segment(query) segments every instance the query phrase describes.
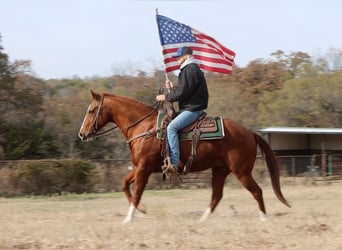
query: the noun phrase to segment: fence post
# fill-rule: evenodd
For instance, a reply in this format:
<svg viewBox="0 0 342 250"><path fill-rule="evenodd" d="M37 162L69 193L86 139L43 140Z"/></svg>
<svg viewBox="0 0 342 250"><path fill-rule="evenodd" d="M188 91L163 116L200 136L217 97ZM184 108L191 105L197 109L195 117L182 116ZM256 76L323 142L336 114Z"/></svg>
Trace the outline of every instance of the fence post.
<svg viewBox="0 0 342 250"><path fill-rule="evenodd" d="M291 174L294 178L296 175L296 170L295 157L292 157L291 160Z"/></svg>
<svg viewBox="0 0 342 250"><path fill-rule="evenodd" d="M329 176L333 175L333 166L332 162L333 164L333 159L332 155L328 155L328 174Z"/></svg>
<svg viewBox="0 0 342 250"><path fill-rule="evenodd" d="M326 174L326 157L325 146L325 142L322 142L321 145L321 160L322 176L324 176L325 178Z"/></svg>

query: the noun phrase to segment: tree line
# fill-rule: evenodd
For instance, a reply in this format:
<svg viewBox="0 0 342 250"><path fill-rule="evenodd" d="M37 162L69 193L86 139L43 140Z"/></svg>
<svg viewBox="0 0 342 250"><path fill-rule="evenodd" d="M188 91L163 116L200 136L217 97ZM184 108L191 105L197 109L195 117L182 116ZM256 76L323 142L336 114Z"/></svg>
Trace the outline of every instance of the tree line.
<svg viewBox="0 0 342 250"><path fill-rule="evenodd" d="M129 96L149 104L153 103L160 88L164 85L165 75L163 71L156 69L153 75L149 75L143 72L133 76L123 75L114 75L107 77L52 79L47 80L37 77L32 71L30 61L20 60L11 63L1 44L1 35L0 37L0 160L25 159L66 158L98 159L113 158L119 159L128 158L129 153L123 137L120 133L114 133L108 136L102 137L90 143L81 143L77 136L85 112L91 100L90 90ZM324 127L341 127L342 117L342 50L336 49L330 49L325 55L318 58L303 52L295 52L285 53L281 50L273 52L268 59L256 59L252 61L245 67L234 66L232 75L224 75L212 73L206 73L210 96L208 114L232 119L255 131L261 128L269 126ZM176 75L170 75L171 80L177 82Z"/></svg>

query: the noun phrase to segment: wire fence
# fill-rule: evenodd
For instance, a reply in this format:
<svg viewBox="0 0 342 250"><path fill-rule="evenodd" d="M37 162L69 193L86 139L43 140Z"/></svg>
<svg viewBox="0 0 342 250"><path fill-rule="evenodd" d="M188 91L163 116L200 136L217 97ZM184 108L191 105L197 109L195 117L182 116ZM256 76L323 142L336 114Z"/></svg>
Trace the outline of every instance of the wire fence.
<svg viewBox="0 0 342 250"><path fill-rule="evenodd" d="M281 175L284 176L292 176L290 177L307 175L312 176L327 176L342 175L342 154L314 154L312 155L299 155L281 156L277 156L277 159L280 166Z"/></svg>
<svg viewBox="0 0 342 250"><path fill-rule="evenodd" d="M0 161L0 195L21 194L30 188L38 192L45 189L50 190L54 185L59 193L64 192L63 186L85 185L81 183L73 183L75 178L71 179L70 174L78 176L78 172L66 174L60 171L70 171L69 167L67 166L61 170L62 159L43 159L45 160L16 161ZM276 157L280 167L280 174L283 184L306 184L313 183L320 180L342 180L342 154L314 154L312 155L302 155L280 156ZM106 159L104 160L93 160L89 161L93 167L87 173L87 184L90 192L111 192L122 191L122 180L133 168L132 163L130 159ZM211 188L211 169L200 172L190 173L182 177L182 183L176 178L168 179L164 181L161 173L153 173L150 177L146 189L167 189L176 187L185 189L202 188ZM265 161L260 157L258 157L253 171L253 175L257 182L263 186L271 184ZM231 187L240 187L241 185L234 175L230 175L227 180L225 185ZM63 176L69 177L65 180L62 180ZM80 170L84 171L81 163ZM27 186L22 187L23 183Z"/></svg>

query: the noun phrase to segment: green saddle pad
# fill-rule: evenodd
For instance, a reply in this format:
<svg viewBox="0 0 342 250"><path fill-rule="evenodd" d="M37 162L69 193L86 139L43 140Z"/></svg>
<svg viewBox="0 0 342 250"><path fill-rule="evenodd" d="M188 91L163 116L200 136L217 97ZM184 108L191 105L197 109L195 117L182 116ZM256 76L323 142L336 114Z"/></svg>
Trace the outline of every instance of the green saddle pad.
<svg viewBox="0 0 342 250"><path fill-rule="evenodd" d="M223 125L223 121L222 117L215 117L215 119L217 126L217 131L213 132L202 132L200 135L200 140L220 139L224 137L225 136L224 131ZM162 139L163 139L163 134L161 131L162 121L166 113L162 111L159 111L157 119L157 124L156 126L159 131L157 134L157 138ZM194 133L195 132L191 131L190 132L182 133L179 134L179 139L182 140L192 140L192 138Z"/></svg>

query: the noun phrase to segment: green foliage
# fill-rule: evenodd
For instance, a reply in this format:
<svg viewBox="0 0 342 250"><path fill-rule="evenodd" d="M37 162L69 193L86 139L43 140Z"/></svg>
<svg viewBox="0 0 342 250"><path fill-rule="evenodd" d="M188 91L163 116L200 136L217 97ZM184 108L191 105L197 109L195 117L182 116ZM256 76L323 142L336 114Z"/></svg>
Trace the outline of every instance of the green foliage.
<svg viewBox="0 0 342 250"><path fill-rule="evenodd" d="M0 78L1 90L12 91L13 89L13 84L15 80L15 68L10 64L8 55L3 52L3 48L1 45L1 33L0 35ZM3 97L3 93L1 93L0 98L0 104L1 102Z"/></svg>
<svg viewBox="0 0 342 250"><path fill-rule="evenodd" d="M1 175L0 196L27 195L43 195L60 194L64 192L73 193L83 193L92 191L91 177L91 172L94 167L90 162L78 160L61 160L57 161L25 161L20 164L20 166L8 166L1 169Z"/></svg>
<svg viewBox="0 0 342 250"><path fill-rule="evenodd" d="M55 146L53 137L45 130L42 122L35 123L25 123L26 126L14 125L4 125L0 126L1 131L6 131L3 140L0 144L3 147L4 153L3 159L30 159L47 158L55 156L58 154L57 148Z"/></svg>
<svg viewBox="0 0 342 250"><path fill-rule="evenodd" d="M339 127L342 120L342 102L340 96L342 90L342 86L340 83L342 79L342 73L336 72L337 73L321 74L310 74L310 76L300 78L296 78L285 82L284 87L280 90L274 93L265 93L261 99L259 106L264 120L262 123L265 126L271 122L272 124L280 126L336 127Z"/></svg>

